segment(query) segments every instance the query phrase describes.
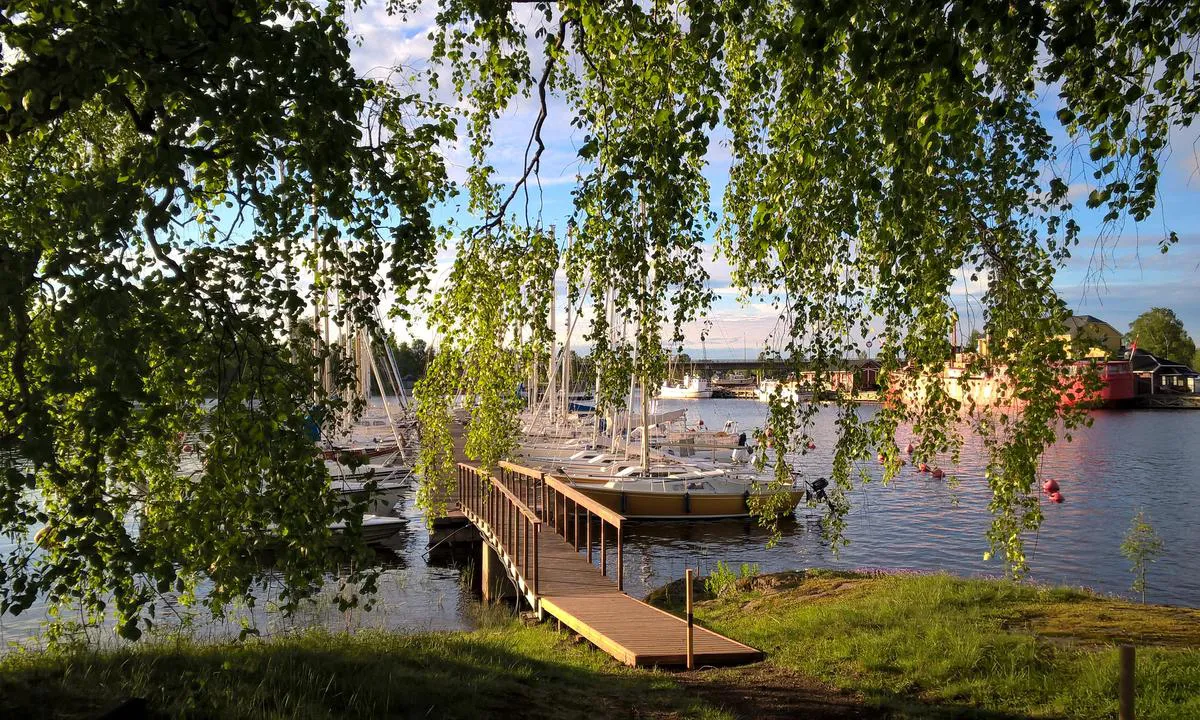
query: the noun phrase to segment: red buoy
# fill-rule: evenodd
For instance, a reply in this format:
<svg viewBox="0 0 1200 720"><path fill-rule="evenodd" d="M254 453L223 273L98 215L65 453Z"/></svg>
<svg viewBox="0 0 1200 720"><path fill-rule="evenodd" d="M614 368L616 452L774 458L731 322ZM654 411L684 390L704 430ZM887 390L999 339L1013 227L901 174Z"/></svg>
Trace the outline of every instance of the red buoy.
<svg viewBox="0 0 1200 720"><path fill-rule="evenodd" d="M883 463L885 462L885 457L884 455L881 451L877 456L878 462L882 464Z"/></svg>
<svg viewBox="0 0 1200 720"><path fill-rule="evenodd" d="M188 453L192 452L192 445L190 444L185 444L182 448L183 452Z"/></svg>
<svg viewBox="0 0 1200 720"><path fill-rule="evenodd" d="M810 440L807 444L807 448L811 450L817 448L816 443Z"/></svg>
<svg viewBox="0 0 1200 720"><path fill-rule="evenodd" d="M1061 503L1064 501L1064 497L1061 493L1056 491L1051 493L1049 497L1052 502L1056 503Z"/></svg>
<svg viewBox="0 0 1200 720"><path fill-rule="evenodd" d="M1053 479L1047 479L1042 485L1043 491L1047 493L1055 493L1059 491L1059 484Z"/></svg>
<svg viewBox="0 0 1200 720"><path fill-rule="evenodd" d="M914 446L910 443L906 446L906 453L910 455L913 454L914 450Z"/></svg>
<svg viewBox="0 0 1200 720"><path fill-rule="evenodd" d="M943 470L939 468L934 468L932 471L932 477L938 479L944 478L945 474Z"/></svg>

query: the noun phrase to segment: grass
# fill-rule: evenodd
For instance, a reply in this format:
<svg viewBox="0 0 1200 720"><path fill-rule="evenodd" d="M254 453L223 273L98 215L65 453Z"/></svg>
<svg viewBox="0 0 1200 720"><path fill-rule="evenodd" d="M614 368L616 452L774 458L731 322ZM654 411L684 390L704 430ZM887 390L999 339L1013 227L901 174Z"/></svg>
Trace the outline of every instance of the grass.
<svg viewBox="0 0 1200 720"><path fill-rule="evenodd" d="M1118 644L1131 641L1137 648L1137 717L1142 718L1200 718L1200 610L1139 605L1074 590L1043 588L1003 581L954 578L946 575L868 576L827 571L812 571L741 580L738 592L698 603L695 615L705 626L767 651L770 664L817 678L841 690L860 694L869 704L889 708L948 706L1002 715L1066 718L1115 717L1117 712ZM652 600L678 611L682 587L669 588Z"/></svg>
<svg viewBox="0 0 1200 720"><path fill-rule="evenodd" d="M353 635L311 631L267 640L238 643L200 643L182 638L161 639L111 651L58 650L11 653L0 658L0 717L95 717L129 697L145 698L152 717L269 717L286 718L397 717L464 718L508 717L563 718L630 716L657 718L720 718L729 717L690 697L665 673L626 670L592 647L574 643L544 627L528 628L511 621L499 627L467 633L390 634L375 631Z"/></svg>
<svg viewBox="0 0 1200 720"><path fill-rule="evenodd" d="M206 643L182 637L163 637L111 650L59 649L0 655L0 717L95 717L129 697L145 698L152 717L337 717L728 718L730 707L743 717L1089 718L1116 717L1118 643L1137 645L1137 718L1200 718L1200 610L1131 604L1078 591L945 576L864 575L823 570L741 578L719 598L704 595L702 582L696 618L706 626L766 651L769 660L751 667L674 674L625 668L594 648L549 629L494 617L477 632L404 635L375 632L344 634L314 631L238 643ZM681 581L655 593L652 602L678 611L683 594Z"/></svg>

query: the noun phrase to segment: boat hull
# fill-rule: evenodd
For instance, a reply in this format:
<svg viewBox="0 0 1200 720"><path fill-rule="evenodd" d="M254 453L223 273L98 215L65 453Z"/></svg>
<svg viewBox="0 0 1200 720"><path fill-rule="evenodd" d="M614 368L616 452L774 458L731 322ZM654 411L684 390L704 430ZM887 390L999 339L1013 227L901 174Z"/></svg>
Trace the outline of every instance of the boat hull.
<svg viewBox="0 0 1200 720"><path fill-rule="evenodd" d="M1128 361L1107 361L1099 370L1100 387L1089 392L1080 379L1070 383L1060 396L1060 403L1067 406L1074 405L1096 408L1118 408L1131 406L1136 396L1136 375L1133 374ZM1083 360L1076 365L1086 369L1089 363Z"/></svg>
<svg viewBox="0 0 1200 720"><path fill-rule="evenodd" d="M751 515L746 494L699 493L695 494L615 489L590 484L580 483L575 487L585 495L628 518L655 520L744 518ZM789 514L804 498L804 490L788 490L792 502L782 514Z"/></svg>

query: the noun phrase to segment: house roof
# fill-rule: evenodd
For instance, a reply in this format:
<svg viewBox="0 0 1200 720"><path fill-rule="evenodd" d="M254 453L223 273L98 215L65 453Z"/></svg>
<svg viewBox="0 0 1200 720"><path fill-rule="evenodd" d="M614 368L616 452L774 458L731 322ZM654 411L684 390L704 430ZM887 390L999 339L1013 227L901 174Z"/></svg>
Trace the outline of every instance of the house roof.
<svg viewBox="0 0 1200 720"><path fill-rule="evenodd" d="M1200 374L1185 364L1157 356L1143 349L1138 348L1131 354L1130 363L1133 372L1145 372L1172 375L1183 375L1188 376Z"/></svg>
<svg viewBox="0 0 1200 720"><path fill-rule="evenodd" d="M1088 326L1093 324L1105 326L1111 330L1119 336L1121 334L1117 330L1104 321L1094 316L1085 314L1086 315L1074 315L1067 318L1064 322L1064 326L1069 332L1076 333Z"/></svg>

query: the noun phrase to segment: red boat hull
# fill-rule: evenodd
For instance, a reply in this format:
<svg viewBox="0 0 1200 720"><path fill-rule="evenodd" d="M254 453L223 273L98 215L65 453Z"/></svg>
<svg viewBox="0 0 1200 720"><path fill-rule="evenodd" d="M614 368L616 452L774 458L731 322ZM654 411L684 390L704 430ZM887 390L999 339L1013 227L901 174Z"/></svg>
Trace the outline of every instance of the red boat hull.
<svg viewBox="0 0 1200 720"><path fill-rule="evenodd" d="M1067 385L1061 396L1061 404L1066 405L1083 404L1092 407L1108 408L1121 407L1132 401L1136 393L1136 377L1132 372L1129 361L1107 361L1103 366L1099 367L1101 386L1090 392L1085 388L1082 380L1075 380ZM1090 361L1081 361L1075 364L1082 371L1090 370Z"/></svg>

